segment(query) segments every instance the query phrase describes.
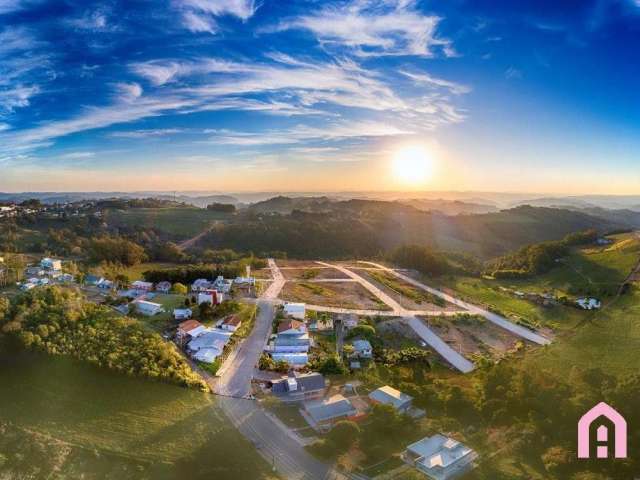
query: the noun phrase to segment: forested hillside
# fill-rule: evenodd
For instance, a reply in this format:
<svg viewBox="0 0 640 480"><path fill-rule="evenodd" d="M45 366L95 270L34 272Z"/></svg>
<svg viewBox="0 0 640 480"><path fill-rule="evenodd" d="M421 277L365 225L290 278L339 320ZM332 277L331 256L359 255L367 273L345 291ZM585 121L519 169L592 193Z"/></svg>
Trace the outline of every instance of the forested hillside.
<svg viewBox="0 0 640 480"><path fill-rule="evenodd" d="M197 244L202 248L230 248L257 253L283 252L292 257L321 258L360 257L376 255L403 245L425 245L434 249L469 253L484 259L495 257L529 244L561 239L569 233L590 229L605 232L624 226L616 222L575 211L527 206L486 214L448 216L435 212L424 212L410 206L392 202L360 200L323 203L324 211L295 210L288 214L246 212L223 224L219 224ZM287 202L281 198L276 201L282 207Z"/></svg>

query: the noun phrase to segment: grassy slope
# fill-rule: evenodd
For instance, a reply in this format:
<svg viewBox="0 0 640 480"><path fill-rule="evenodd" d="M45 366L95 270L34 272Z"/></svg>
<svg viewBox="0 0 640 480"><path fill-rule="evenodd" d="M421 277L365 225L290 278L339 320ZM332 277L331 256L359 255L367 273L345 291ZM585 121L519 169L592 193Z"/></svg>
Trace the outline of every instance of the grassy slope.
<svg viewBox="0 0 640 480"><path fill-rule="evenodd" d="M214 221L225 219L229 215L193 207L195 208L146 208L109 211L108 222L112 224L133 227L154 228L177 238L190 238L201 232Z"/></svg>

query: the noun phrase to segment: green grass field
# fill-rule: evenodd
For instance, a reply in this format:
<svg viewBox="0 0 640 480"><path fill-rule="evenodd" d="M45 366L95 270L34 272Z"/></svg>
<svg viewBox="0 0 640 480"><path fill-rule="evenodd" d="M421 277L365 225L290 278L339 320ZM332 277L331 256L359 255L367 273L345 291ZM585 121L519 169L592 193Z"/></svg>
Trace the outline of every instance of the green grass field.
<svg viewBox="0 0 640 480"><path fill-rule="evenodd" d="M230 215L194 207L186 207L184 208L141 208L110 211L106 219L109 224L131 227L153 228L166 233L177 239L188 239L200 233L208 227L212 222L226 219Z"/></svg>

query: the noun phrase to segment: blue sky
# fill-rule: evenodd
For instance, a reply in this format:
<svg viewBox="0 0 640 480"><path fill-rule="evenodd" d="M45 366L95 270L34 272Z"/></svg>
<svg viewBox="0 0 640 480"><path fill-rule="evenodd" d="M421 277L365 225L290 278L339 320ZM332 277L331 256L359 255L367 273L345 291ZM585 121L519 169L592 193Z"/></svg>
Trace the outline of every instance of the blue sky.
<svg viewBox="0 0 640 480"><path fill-rule="evenodd" d="M466 190L556 193L638 193L640 189L640 4L639 0L527 1L448 0L439 2L402 0L304 1L261 0L88 1L0 0L0 190L366 190ZM396 152L417 143L425 148L433 162L433 174L421 184L404 185L392 175L390 165Z"/></svg>

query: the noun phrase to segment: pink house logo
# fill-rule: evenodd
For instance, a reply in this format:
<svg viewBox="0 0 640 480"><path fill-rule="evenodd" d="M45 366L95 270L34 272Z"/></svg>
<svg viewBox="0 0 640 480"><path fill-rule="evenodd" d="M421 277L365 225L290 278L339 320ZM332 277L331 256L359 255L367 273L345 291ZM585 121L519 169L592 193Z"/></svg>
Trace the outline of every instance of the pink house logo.
<svg viewBox="0 0 640 480"><path fill-rule="evenodd" d="M580 420L578 426L578 458L585 459L590 458L591 436L590 430L593 424L602 417L608 419L613 425L614 431L612 437L615 443L614 448L614 458L627 458L627 424L625 419L614 409L605 403L601 402L585 414ZM609 444L610 440L609 428L605 425L600 425L596 431L596 454L597 458L608 458L610 454Z"/></svg>

